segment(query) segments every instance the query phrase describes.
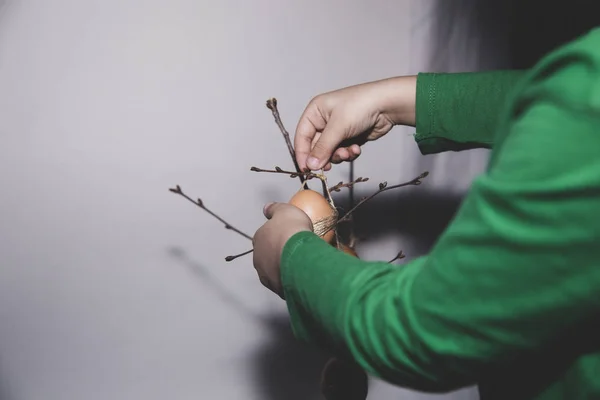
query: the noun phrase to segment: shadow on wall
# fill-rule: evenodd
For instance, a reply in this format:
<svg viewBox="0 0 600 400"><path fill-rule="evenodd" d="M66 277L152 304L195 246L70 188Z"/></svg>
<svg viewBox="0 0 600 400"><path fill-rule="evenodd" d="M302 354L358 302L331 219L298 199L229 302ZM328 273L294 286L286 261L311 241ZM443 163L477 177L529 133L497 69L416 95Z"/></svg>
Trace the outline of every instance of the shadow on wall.
<svg viewBox="0 0 600 400"><path fill-rule="evenodd" d="M510 68L519 69L530 68L547 53L600 25L600 14L596 13L597 0L491 0L487 1L473 0L437 0L431 14L434 46L430 59L430 67L432 71L447 71L454 60L474 59L478 70Z"/></svg>
<svg viewBox="0 0 600 400"><path fill-rule="evenodd" d="M354 213L354 232L360 242L368 243L376 241L391 234L401 234L409 238L411 243L409 258L427 253L452 219L462 200L462 196L454 196L430 191L424 185L411 188L402 188L395 192L383 193L366 203ZM347 196L341 197L335 202L344 209L348 209ZM355 190L355 195L357 199L370 195L373 192ZM382 259L391 259L395 254L382 255ZM398 251L402 249L400 243Z"/></svg>
<svg viewBox="0 0 600 400"><path fill-rule="evenodd" d="M262 315L247 307L245 303L215 278L203 264L192 259L182 249L175 247L168 249L168 253L177 263L191 271L203 284L210 287L218 298L225 304L253 323L260 324L270 335L266 336L263 345L255 349L249 361L252 367L248 369L254 374L254 381L257 389L261 394L261 398L267 400L308 400L320 398L319 384L321 371L326 362L328 357L317 350L295 339L290 328L288 316L284 314L276 314Z"/></svg>
<svg viewBox="0 0 600 400"><path fill-rule="evenodd" d="M0 400L10 400L15 398L11 395L8 387L8 383L4 375L3 376L2 365L2 358L0 354Z"/></svg>

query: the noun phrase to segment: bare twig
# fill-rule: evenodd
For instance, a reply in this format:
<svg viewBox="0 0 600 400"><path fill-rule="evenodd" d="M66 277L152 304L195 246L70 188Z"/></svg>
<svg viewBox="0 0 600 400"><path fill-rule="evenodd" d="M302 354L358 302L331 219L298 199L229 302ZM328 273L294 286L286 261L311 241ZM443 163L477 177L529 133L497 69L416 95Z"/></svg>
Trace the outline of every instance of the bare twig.
<svg viewBox="0 0 600 400"><path fill-rule="evenodd" d="M272 170L259 168L254 166L249 169L254 172L271 173L276 173L289 175L291 178L295 178L299 176L302 176L307 179L318 178L322 178L322 176L318 174L311 172L295 172L284 170L277 166Z"/></svg>
<svg viewBox="0 0 600 400"><path fill-rule="evenodd" d="M348 234L349 238L349 245L354 249L357 239L355 232L355 226L353 222L353 217L351 216L347 221L349 224L349 230ZM352 208L355 204L354 185L349 186L349 208ZM349 181L351 182L355 180L355 170L354 168L355 162L354 160L350 162L349 175Z"/></svg>
<svg viewBox="0 0 600 400"><path fill-rule="evenodd" d="M336 206L330 191L328 187L327 178L326 179L325 173L323 169L321 169L321 173L317 175L320 178L322 185L323 196L326 198L330 205L333 209L336 209Z"/></svg>
<svg viewBox="0 0 600 400"><path fill-rule="evenodd" d="M182 191L181 187L177 184L175 188L170 188L169 191L173 193L178 194L202 209L212 216L216 219L223 223L226 229L231 230L248 239L252 241L252 237L236 228L211 210L207 208L204 204L201 199L194 200Z"/></svg>
<svg viewBox="0 0 600 400"><path fill-rule="evenodd" d="M383 182L379 184L379 190L371 195L362 199L342 217L338 221L338 223L348 220L352 214L354 212L362 205L373 198L379 194L384 192L390 190L412 185L416 186L421 184L421 180L428 176L429 173L426 171L410 181L396 185L391 186L387 186L387 182Z"/></svg>
<svg viewBox="0 0 600 400"><path fill-rule="evenodd" d="M294 149L289 134L285 128L281 119L277 104L278 103L276 98L272 98L266 101L266 105L272 112L274 119L280 130L283 136L285 141L288 148L289 153L294 164L295 169L300 180L303 184L306 189L307 187L305 182L306 176L302 174L298 163L296 158Z"/></svg>
<svg viewBox="0 0 600 400"><path fill-rule="evenodd" d="M360 177L355 180L350 181L352 182L343 183L345 182L340 182L334 186L328 189L332 192L339 192L342 188L346 188L352 189L353 187L356 183L367 182L370 178L366 178Z"/></svg>
<svg viewBox="0 0 600 400"><path fill-rule="evenodd" d="M388 262L390 264L400 259L406 258L405 257L405 256L401 250L393 259Z"/></svg>
<svg viewBox="0 0 600 400"><path fill-rule="evenodd" d="M343 251L342 242L339 234L338 233L338 229L334 230L335 236L335 245L338 250Z"/></svg>
<svg viewBox="0 0 600 400"><path fill-rule="evenodd" d="M304 176L308 180L315 178L319 179L321 181L323 189L323 194L326 199L330 203L331 207L335 209L335 204L332 197L327 184L327 179L323 170L321 173L307 172L300 172L300 173L289 171L284 170L277 166L272 170L257 168L259 167L251 167L251 171L257 172L270 173L276 173L289 175L292 179L300 175ZM304 184L303 187L307 188Z"/></svg>
<svg viewBox="0 0 600 400"><path fill-rule="evenodd" d="M356 243L358 239L354 233L355 232L351 231L350 236L348 243L348 246L352 248L355 248Z"/></svg>
<svg viewBox="0 0 600 400"><path fill-rule="evenodd" d="M355 172L354 169L354 160L350 162L349 175L349 181L354 181ZM351 208L354 204L354 186L350 186L349 189L349 200L350 206Z"/></svg>
<svg viewBox="0 0 600 400"><path fill-rule="evenodd" d="M225 259L225 261L229 262L241 257L249 254L253 252L255 250L253 249L252 249L245 252L235 255L227 256Z"/></svg>

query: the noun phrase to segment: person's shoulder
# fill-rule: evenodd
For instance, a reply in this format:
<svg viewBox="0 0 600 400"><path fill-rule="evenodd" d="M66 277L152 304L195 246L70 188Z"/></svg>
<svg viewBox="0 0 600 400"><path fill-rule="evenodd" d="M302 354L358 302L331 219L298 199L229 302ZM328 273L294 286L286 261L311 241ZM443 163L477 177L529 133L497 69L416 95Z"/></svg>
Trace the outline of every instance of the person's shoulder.
<svg viewBox="0 0 600 400"><path fill-rule="evenodd" d="M520 100L529 102L533 97L551 99L570 107L587 109L600 112L600 28L596 28L558 48L546 56L532 69L523 83Z"/></svg>
<svg viewBox="0 0 600 400"><path fill-rule="evenodd" d="M571 42L564 47L565 50L569 50L575 52L582 52L591 56L596 59L600 59L600 27L596 27Z"/></svg>
<svg viewBox="0 0 600 400"><path fill-rule="evenodd" d="M548 54L528 71L515 91L506 116L502 142L495 150L490 161L489 172L493 171L494 179L521 181L552 181L556 176L574 175L573 171L582 169L583 164L591 165L597 158L597 149L600 144L600 61L600 29L595 29ZM589 186L600 187L600 181L596 180L586 182Z"/></svg>
<svg viewBox="0 0 600 400"><path fill-rule="evenodd" d="M540 60L537 66L538 67L554 63L558 61L562 62L566 61L577 62L575 61L600 62L600 27L597 27L577 37L570 41L559 46Z"/></svg>

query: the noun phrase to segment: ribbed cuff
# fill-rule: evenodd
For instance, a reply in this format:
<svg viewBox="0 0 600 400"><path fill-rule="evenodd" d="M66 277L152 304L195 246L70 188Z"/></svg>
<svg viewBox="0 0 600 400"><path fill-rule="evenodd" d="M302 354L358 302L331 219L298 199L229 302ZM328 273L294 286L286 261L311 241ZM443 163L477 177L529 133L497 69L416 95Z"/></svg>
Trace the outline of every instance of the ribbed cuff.
<svg viewBox="0 0 600 400"><path fill-rule="evenodd" d="M439 138L435 136L435 132L437 109L437 91L436 80L439 74L435 73L419 73L417 77L416 114L416 131L415 140L422 154L432 154L443 151L440 147Z"/></svg>

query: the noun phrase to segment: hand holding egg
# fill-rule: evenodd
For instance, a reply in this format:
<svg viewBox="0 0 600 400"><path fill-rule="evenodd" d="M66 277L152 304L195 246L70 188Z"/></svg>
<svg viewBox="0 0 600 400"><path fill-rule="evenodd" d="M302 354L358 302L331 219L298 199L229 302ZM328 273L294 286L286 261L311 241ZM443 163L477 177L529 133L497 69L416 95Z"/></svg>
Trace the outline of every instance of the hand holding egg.
<svg viewBox="0 0 600 400"><path fill-rule="evenodd" d="M303 189L298 192L291 198L289 203L271 203L264 207L264 215L268 220L255 234L253 239L254 249L254 265L262 284L283 298L283 293L280 275L280 259L286 242L295 234L302 231L313 231L329 243L335 242L335 224L337 220L337 212L321 194L313 190Z"/></svg>
<svg viewBox="0 0 600 400"><path fill-rule="evenodd" d="M254 252L253 253L253 263L262 284L283 298L283 293L280 275L280 260L285 243L295 234L302 231L313 231L313 223L307 214L297 207L290 204L282 203L272 203L265 206L263 211L265 216L268 220L262 227L258 229L253 237Z"/></svg>

